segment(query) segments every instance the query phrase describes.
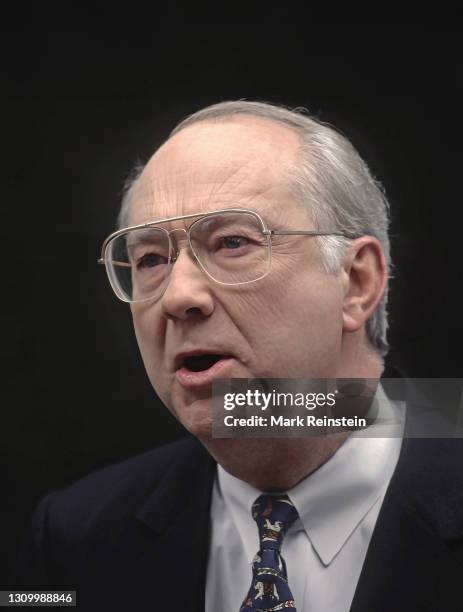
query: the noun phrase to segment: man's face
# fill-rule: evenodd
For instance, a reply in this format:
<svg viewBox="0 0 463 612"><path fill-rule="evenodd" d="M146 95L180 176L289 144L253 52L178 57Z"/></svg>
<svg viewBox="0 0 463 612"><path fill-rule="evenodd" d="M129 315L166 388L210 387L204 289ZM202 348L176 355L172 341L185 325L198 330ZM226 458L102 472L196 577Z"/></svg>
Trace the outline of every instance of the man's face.
<svg viewBox="0 0 463 612"><path fill-rule="evenodd" d="M343 287L339 276L326 274L322 270L319 252L313 238L301 236L281 236L272 238L272 267L268 276L251 284L232 286L220 285L209 279L194 260L185 243L181 243L181 253L173 268L166 291L157 302L132 304L134 326L141 353L150 381L163 402L189 431L204 440L211 436L211 385L214 378L312 378L336 376L341 352ZM153 156L139 180L133 194L129 221L131 225L164 218L231 208L248 208L260 213L270 229L315 229L306 209L293 200L284 168L295 159L299 144L297 136L292 131L272 122L246 117L220 123L199 123L183 130L171 139ZM200 353L222 356L213 366L199 372L191 371L191 357ZM188 227L191 221L172 222L169 228Z"/></svg>

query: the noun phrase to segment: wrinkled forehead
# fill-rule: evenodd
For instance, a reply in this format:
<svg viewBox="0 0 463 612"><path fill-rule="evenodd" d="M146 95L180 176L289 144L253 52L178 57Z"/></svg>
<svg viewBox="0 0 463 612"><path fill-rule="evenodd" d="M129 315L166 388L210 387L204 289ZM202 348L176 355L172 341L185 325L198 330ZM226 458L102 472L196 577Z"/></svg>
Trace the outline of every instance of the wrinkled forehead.
<svg viewBox="0 0 463 612"><path fill-rule="evenodd" d="M229 208L247 208L258 211L267 218L280 217L282 210L291 208L293 196L290 176L295 164L299 143L298 137L286 128L265 125L229 122L224 124L201 124L181 131L161 147L149 162L132 190L129 211L129 224L133 225L155 220Z"/></svg>

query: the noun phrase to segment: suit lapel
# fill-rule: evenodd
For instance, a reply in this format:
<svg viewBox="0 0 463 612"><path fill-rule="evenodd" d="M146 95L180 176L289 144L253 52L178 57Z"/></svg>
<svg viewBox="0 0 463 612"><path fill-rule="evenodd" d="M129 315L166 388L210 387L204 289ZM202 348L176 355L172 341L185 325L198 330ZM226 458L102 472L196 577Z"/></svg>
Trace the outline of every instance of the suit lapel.
<svg viewBox="0 0 463 612"><path fill-rule="evenodd" d="M457 593L458 575L461 571L455 552L462 549L456 542L462 537L461 519L457 530L449 520L457 500L445 485L439 490L436 477L432 475L432 457L449 451L448 447L439 440L421 440L405 439L400 459L387 493L372 537L351 608L351 612L396 612L416 610L434 612L438 610L455 611L460 609L461 595Z"/></svg>
<svg viewBox="0 0 463 612"><path fill-rule="evenodd" d="M174 462L148 501L137 513L137 518L146 529L150 529L152 546L149 555L156 570L155 582L158 590L155 600L158 609L178 609L183 611L204 610L204 597L209 535L209 516L212 485L215 472L215 463L201 446L195 442L195 450L188 457L184 455Z"/></svg>
<svg viewBox="0 0 463 612"><path fill-rule="evenodd" d="M402 611L451 609L439 607L441 602L436 601L435 586L444 580L443 569L447 564L446 553L441 542L424 528L401 504L395 496L389 495L378 520L362 571L351 608L351 612L379 612Z"/></svg>

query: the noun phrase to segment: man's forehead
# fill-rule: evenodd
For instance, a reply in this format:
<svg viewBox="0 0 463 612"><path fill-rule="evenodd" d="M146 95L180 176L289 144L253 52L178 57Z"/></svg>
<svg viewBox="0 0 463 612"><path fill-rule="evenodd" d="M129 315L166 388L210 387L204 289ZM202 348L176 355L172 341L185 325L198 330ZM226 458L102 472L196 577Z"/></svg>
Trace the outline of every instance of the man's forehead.
<svg viewBox="0 0 463 612"><path fill-rule="evenodd" d="M182 130L160 148L148 163L133 189L131 196L130 224L156 219L232 207L268 208L270 203L288 195L288 170L293 167L299 146L298 136L287 129L266 121L265 125L233 122L216 124L198 124Z"/></svg>
<svg viewBox="0 0 463 612"><path fill-rule="evenodd" d="M177 162L182 165L198 161L202 163L208 162L214 164L226 162L230 164L256 160L262 157L267 161L271 160L280 161L293 154L300 144L299 136L290 128L272 120L243 115L239 117L231 117L215 122L200 122L191 125L181 130L163 144L150 161L156 163L167 159L169 164Z"/></svg>

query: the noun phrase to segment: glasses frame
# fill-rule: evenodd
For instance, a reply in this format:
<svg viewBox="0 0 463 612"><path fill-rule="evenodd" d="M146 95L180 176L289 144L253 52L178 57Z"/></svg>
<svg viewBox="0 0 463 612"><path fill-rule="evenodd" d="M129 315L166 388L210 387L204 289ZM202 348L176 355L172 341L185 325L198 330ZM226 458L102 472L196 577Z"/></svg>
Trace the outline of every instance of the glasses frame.
<svg viewBox="0 0 463 612"><path fill-rule="evenodd" d="M346 231L339 230L333 231L303 230L278 230L270 229L262 217L256 212L250 209L238 208L228 208L215 211L209 211L161 219L120 229L112 233L104 240L101 250L101 255L97 263L105 266L109 281L117 297L122 301L128 303L140 303L160 299L165 291L167 285L157 298L150 297L139 300L129 300L121 293L113 278L108 264L109 260L107 256L109 244L116 238L133 230L155 228L166 232L169 243L169 258L168 263L170 270L166 278L168 278L178 256L171 257L173 250L170 234L177 231L183 231L186 235L190 249L195 259L205 274L212 280L220 285L235 286L252 283L264 278L270 273L272 260L272 236L285 235L316 236L338 236L354 240L358 236ZM197 255L191 241L191 229L204 218L216 216L224 213L246 213L255 217L262 227L262 232L267 239L269 254L269 261L268 270L262 275L254 280L235 283L225 283L214 278L206 269ZM190 219L197 219L187 228L175 228L171 230L158 226L158 224ZM131 268L131 264L125 262L117 262L122 266Z"/></svg>

